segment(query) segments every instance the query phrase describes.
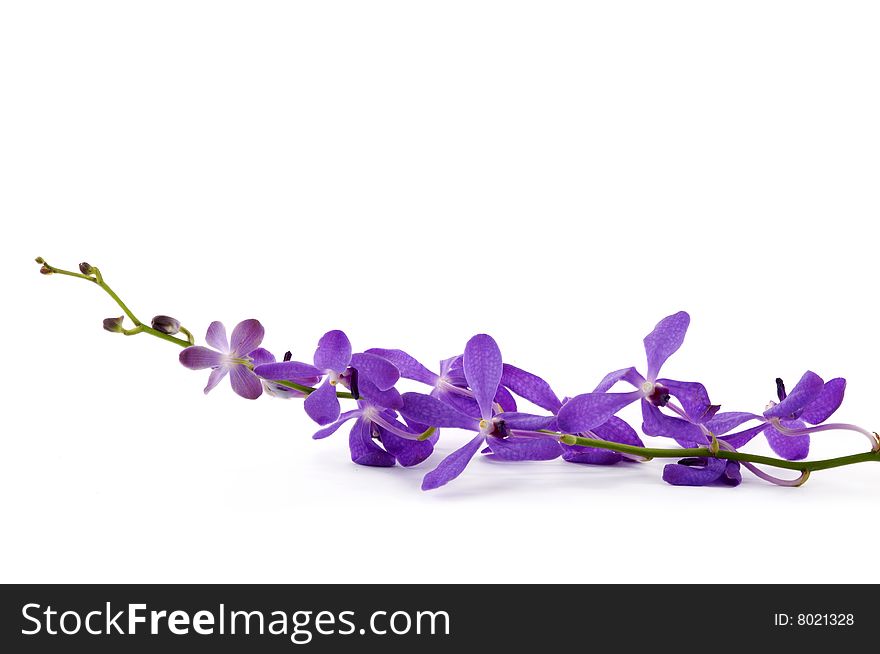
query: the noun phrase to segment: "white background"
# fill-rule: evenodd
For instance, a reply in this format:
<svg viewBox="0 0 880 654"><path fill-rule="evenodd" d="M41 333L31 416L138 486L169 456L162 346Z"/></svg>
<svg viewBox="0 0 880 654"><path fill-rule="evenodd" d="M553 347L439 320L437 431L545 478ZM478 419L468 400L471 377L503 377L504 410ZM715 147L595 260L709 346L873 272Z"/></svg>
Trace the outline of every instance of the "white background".
<svg viewBox="0 0 880 654"><path fill-rule="evenodd" d="M4 3L0 18L0 189L3 321L0 580L6 581L175 582L494 581L880 581L875 551L880 466L868 464L816 474L802 489L776 488L748 475L740 488L675 488L661 482L662 462L606 468L555 463L502 464L477 459L451 486L427 494L418 490L422 474L469 436L449 429L429 463L412 470L362 468L349 462L346 431L319 443L309 439L314 427L295 402L240 400L226 384L204 397L205 374L179 366L175 346L144 336L126 338L101 331L101 318L119 314L109 297L79 280L37 275L36 254L61 267L95 263L143 320L158 312L177 316L202 339L209 321L257 317L267 326L266 346L308 359L320 334L333 327L347 330L356 347L401 347L429 364L457 353L478 330L494 334L507 360L549 378L561 396L590 390L608 370L644 362L641 339L661 317L683 308L693 315L687 342L663 370L668 377L703 381L726 410L762 411L780 375L792 385L806 368L850 380L840 418L879 430L877 278L880 153L880 10L872 2L468 2L152 2ZM814 457L863 451L868 443L855 434L825 433L814 439Z"/></svg>

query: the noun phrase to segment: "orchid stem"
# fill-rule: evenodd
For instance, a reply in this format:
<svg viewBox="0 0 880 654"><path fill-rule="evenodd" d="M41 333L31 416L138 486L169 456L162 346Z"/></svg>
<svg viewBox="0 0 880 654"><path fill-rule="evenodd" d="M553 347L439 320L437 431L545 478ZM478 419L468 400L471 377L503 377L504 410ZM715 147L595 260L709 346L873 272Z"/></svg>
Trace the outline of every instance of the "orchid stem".
<svg viewBox="0 0 880 654"><path fill-rule="evenodd" d="M141 333L146 333L185 348L195 344L195 339L190 331L181 327L180 332L187 336L186 340L159 331L141 322L110 286L106 284L100 271L96 267L91 267L92 274L83 274L54 267L49 264L41 257L37 257L36 262L42 265L41 271L45 274L57 274L70 276L92 282L101 288L112 298L125 314L135 325L134 329L122 331L126 335L135 335ZM274 383L297 390L307 395L315 391L315 388L287 381L275 381ZM337 397L345 399L357 399L352 393L348 392L337 391Z"/></svg>
<svg viewBox="0 0 880 654"><path fill-rule="evenodd" d="M608 441L565 434L560 434L560 441L566 444L605 449L652 458L712 457L743 462L766 465L778 468L796 470L803 474L862 462L875 461L880 462L880 452L872 451L835 458L812 461L793 461L735 451L719 450L713 453L710 447L684 448L650 448L634 446Z"/></svg>

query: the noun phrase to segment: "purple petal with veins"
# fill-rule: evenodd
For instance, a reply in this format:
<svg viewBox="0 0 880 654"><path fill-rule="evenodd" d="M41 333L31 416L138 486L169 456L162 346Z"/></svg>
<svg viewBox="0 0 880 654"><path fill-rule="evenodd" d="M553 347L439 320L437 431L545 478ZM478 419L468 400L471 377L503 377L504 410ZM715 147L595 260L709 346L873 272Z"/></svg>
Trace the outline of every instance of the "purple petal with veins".
<svg viewBox="0 0 880 654"><path fill-rule="evenodd" d="M540 407L555 414L561 406L561 402L556 394L545 380L533 374L511 365L504 363L502 369L501 385L514 393Z"/></svg>
<svg viewBox="0 0 880 654"><path fill-rule="evenodd" d="M349 446L352 461L360 465L379 467L393 467L395 463L395 457L384 450L376 444L372 437L372 422L361 418L354 423L349 436Z"/></svg>
<svg viewBox="0 0 880 654"><path fill-rule="evenodd" d="M200 370L210 368L214 368L223 365L224 359L224 354L203 346L190 346L181 351L179 355L179 360L181 364L190 369L195 370Z"/></svg>
<svg viewBox="0 0 880 654"><path fill-rule="evenodd" d="M463 387L467 386L467 381L463 371L462 354L440 361L440 376L449 383L456 386Z"/></svg>
<svg viewBox="0 0 880 654"><path fill-rule="evenodd" d="M805 458L809 455L810 435L789 436L779 432L771 425L767 425L764 431L764 433L771 448L778 456L790 460L800 460ZM800 420L786 420L784 419L780 421L783 427L791 429L802 429L806 427L805 423Z"/></svg>
<svg viewBox="0 0 880 654"><path fill-rule="evenodd" d="M801 418L807 422L815 425L823 422L829 418L839 407L843 400L847 381L843 378L834 378L825 383L822 390L818 396L804 408Z"/></svg>
<svg viewBox="0 0 880 654"><path fill-rule="evenodd" d="M702 422L713 408L706 389L701 383L693 382L683 382L667 379L658 379L657 382L667 388L672 396L678 399L690 419L696 422Z"/></svg>
<svg viewBox="0 0 880 654"><path fill-rule="evenodd" d="M255 368L259 366L274 363L276 360L273 354L264 348L257 348L246 355L251 359L252 364Z"/></svg>
<svg viewBox="0 0 880 654"><path fill-rule="evenodd" d="M433 452L434 446L433 442L429 440L421 441L403 438L394 434L380 426L377 426L380 434L381 441L386 450L395 457L400 464L405 467L410 467L418 464L430 457Z"/></svg>
<svg viewBox="0 0 880 654"><path fill-rule="evenodd" d="M310 364L302 362L292 361L281 362L257 365L254 370L257 375L265 379L276 380L295 381L306 378L323 376L323 372Z"/></svg>
<svg viewBox="0 0 880 654"><path fill-rule="evenodd" d="M688 443L705 445L710 443L710 438L704 434L700 427L680 418L669 416L661 412L659 408L646 401L641 401L643 418L642 431L647 435L668 437L673 438L682 443Z"/></svg>
<svg viewBox="0 0 880 654"><path fill-rule="evenodd" d="M372 382L367 379L361 379L358 383L358 388L360 396L375 405L385 408L398 409L403 406L403 401L401 395L394 387L386 390L381 390L375 386Z"/></svg>
<svg viewBox="0 0 880 654"><path fill-rule="evenodd" d="M443 486L459 476L484 442L485 438L481 433L466 444L442 460L438 466L424 477L421 488L427 491Z"/></svg>
<svg viewBox="0 0 880 654"><path fill-rule="evenodd" d="M361 415L363 411L360 408L342 413L336 421L315 432L312 438L317 440L325 438L335 433L343 424L352 419Z"/></svg>
<svg viewBox="0 0 880 654"><path fill-rule="evenodd" d="M682 344L689 326L690 318L686 312L682 311L662 319L644 340L644 344L648 362L647 379L654 382L657 378L661 368L668 358L678 350Z"/></svg>
<svg viewBox="0 0 880 654"><path fill-rule="evenodd" d="M324 334L319 341L314 357L314 366L323 371L328 370L341 373L348 367L352 354L351 344L345 333L339 330L333 330Z"/></svg>
<svg viewBox="0 0 880 654"><path fill-rule="evenodd" d="M734 433L719 437L719 440L726 442L735 449L739 449L752 440L754 437L763 432L767 423L763 423L756 426Z"/></svg>
<svg viewBox="0 0 880 654"><path fill-rule="evenodd" d="M724 483L731 486L738 486L742 481L742 476L739 462L735 461L727 461L724 473L720 479Z"/></svg>
<svg viewBox="0 0 880 654"><path fill-rule="evenodd" d="M751 420L757 420L763 423L764 419L758 415L746 412L723 412L717 414L710 420L705 423L706 428L717 436L726 434L735 428Z"/></svg>
<svg viewBox="0 0 880 654"><path fill-rule="evenodd" d="M229 353L229 344L227 338L225 327L221 321L214 321L209 326L206 335L206 342L213 348L223 353Z"/></svg>
<svg viewBox="0 0 880 654"><path fill-rule="evenodd" d="M395 365L389 361L375 354L365 353L359 353L351 356L350 365L358 371L359 377L359 381L364 378L370 380L375 386L384 391L390 389L396 384L400 377L399 371Z"/></svg>
<svg viewBox="0 0 880 654"><path fill-rule="evenodd" d="M500 420L504 422L508 428L513 429L533 431L544 430L549 430L555 427L556 420L556 416L539 416L531 414L518 412L505 412L495 416L495 420Z"/></svg>
<svg viewBox="0 0 880 654"><path fill-rule="evenodd" d="M249 369L243 365L238 364L231 367L230 372L230 379L233 390L240 396L246 399L256 399L262 394L263 386L258 377Z"/></svg>
<svg viewBox="0 0 880 654"><path fill-rule="evenodd" d="M663 480L670 484L680 486L704 486L719 480L725 474L727 463L724 459L708 458L683 459L684 463L669 464L664 467Z"/></svg>
<svg viewBox="0 0 880 654"><path fill-rule="evenodd" d="M468 383L480 408L482 419L490 419L493 414L493 401L501 380L502 370L502 359L500 350L497 344L491 336L484 334L478 334L471 338L466 345L463 360L464 373Z"/></svg>
<svg viewBox="0 0 880 654"><path fill-rule="evenodd" d="M604 377L593 391L595 393L604 393L611 389L616 383L622 380L626 381L638 389L646 380L634 367L630 367L611 372Z"/></svg>
<svg viewBox="0 0 880 654"><path fill-rule="evenodd" d="M503 439L490 436L486 441L490 448L492 458L508 461L540 461L556 459L562 455L562 449L558 440L551 436L544 438L531 438L514 436Z"/></svg>
<svg viewBox="0 0 880 654"><path fill-rule="evenodd" d="M255 319L248 319L238 323L233 330L230 342L230 352L237 357L242 357L259 347L264 337L265 331L261 323Z"/></svg>
<svg viewBox="0 0 880 654"><path fill-rule="evenodd" d="M764 412L765 417L776 417L785 418L796 415L806 406L818 398L824 387L824 383L821 377L811 371L807 371L787 396L780 402Z"/></svg>
<svg viewBox="0 0 880 654"><path fill-rule="evenodd" d="M473 398L445 388L436 388L431 391L430 396L434 397L464 414L472 417L479 422L480 419L480 409L476 402Z"/></svg>
<svg viewBox="0 0 880 654"><path fill-rule="evenodd" d="M502 412L506 411L515 412L517 408L516 400L513 396L503 385L499 385L493 401L501 407Z"/></svg>
<svg viewBox="0 0 880 654"><path fill-rule="evenodd" d="M321 425L326 425L333 422L339 418L340 414L340 405L336 394L336 390L335 386L331 384L329 380L325 380L320 386L305 399L304 404L304 408L307 414L316 422Z"/></svg>
<svg viewBox="0 0 880 654"><path fill-rule="evenodd" d="M212 390L229 374L229 368L225 366L221 366L212 370L209 376L208 382L204 390L205 395Z"/></svg>
<svg viewBox="0 0 880 654"><path fill-rule="evenodd" d="M409 392L402 394L403 404L399 411L406 418L420 423L437 427L450 427L479 431L479 420L466 415L436 398L431 396L418 393Z"/></svg>
<svg viewBox="0 0 880 654"><path fill-rule="evenodd" d="M588 393L576 396L563 404L558 414L558 425L562 431L574 434L590 430L602 424L624 407L639 399L642 395L638 390L627 393Z"/></svg>
<svg viewBox="0 0 880 654"><path fill-rule="evenodd" d="M372 348L366 351L367 354L376 354L391 362L399 371L400 376L417 381L432 386L437 382L438 375L429 370L412 356L401 350L393 349Z"/></svg>

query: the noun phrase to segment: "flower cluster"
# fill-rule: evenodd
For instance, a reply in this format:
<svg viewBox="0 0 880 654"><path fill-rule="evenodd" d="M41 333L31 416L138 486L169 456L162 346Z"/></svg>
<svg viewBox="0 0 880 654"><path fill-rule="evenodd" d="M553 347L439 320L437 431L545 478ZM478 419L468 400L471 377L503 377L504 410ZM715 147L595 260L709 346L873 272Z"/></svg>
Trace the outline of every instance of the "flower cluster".
<svg viewBox="0 0 880 654"><path fill-rule="evenodd" d="M838 377L827 381L808 370L788 393L781 379L776 380L777 399L760 412L722 412L702 383L661 378L661 367L683 344L690 320L688 313L678 312L661 320L643 340L647 359L644 374L632 366L608 373L591 392L560 398L545 379L506 362L494 338L478 333L465 344L462 353L442 361L436 373L402 350L375 348L355 353L347 334L335 329L320 338L311 363L293 360L289 352L279 361L261 346L265 330L257 320L245 320L235 327L229 340L222 322L212 322L205 337L209 347L191 345L180 353L180 362L189 369L211 369L206 394L228 375L234 392L247 399L257 399L264 391L276 397L303 398L306 414L320 426L313 438L323 439L350 421L349 446L353 462L369 466L416 466L431 456L442 429L456 429L471 433L466 443L441 460L423 479L423 490L439 488L460 476L477 453L504 461L543 461L559 458L575 464L612 465L651 456L635 429L617 414L629 404L640 404L643 435L672 439L683 448L680 461L664 466L663 480L677 486L739 485L744 467L763 479L783 485L798 485L809 471L794 481L771 476L746 458L732 454L761 433L775 453L787 461L801 461L809 454L810 434L834 428L858 431L870 438L873 452L880 449L877 436L854 425L826 423L843 401L846 381ZM396 387L402 378L423 385L426 392L400 392ZM517 397L537 408L531 412L518 411ZM355 401L352 409L343 412L339 398ZM614 390L623 383L629 390Z"/></svg>

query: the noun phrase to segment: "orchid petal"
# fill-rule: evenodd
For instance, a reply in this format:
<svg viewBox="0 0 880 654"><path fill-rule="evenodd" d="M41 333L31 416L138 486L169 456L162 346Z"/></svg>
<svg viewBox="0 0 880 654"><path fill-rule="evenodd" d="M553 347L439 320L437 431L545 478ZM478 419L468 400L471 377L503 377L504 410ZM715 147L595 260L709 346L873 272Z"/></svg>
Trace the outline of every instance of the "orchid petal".
<svg viewBox="0 0 880 654"><path fill-rule="evenodd" d="M802 419L811 424L820 424L829 418L839 407L843 400L847 381L843 378L834 378L825 383L823 388L818 397L808 404L801 415Z"/></svg>
<svg viewBox="0 0 880 654"><path fill-rule="evenodd" d="M413 357L402 350L377 348L372 348L366 351L367 354L376 354L391 362L399 371L400 376L417 381L432 386L436 384L438 376L427 368Z"/></svg>
<svg viewBox="0 0 880 654"><path fill-rule="evenodd" d="M332 330L324 334L319 341L314 357L314 363L317 368L323 371L327 370L341 373L347 368L351 360L352 350L351 344L346 334L339 330Z"/></svg>
<svg viewBox="0 0 880 654"><path fill-rule="evenodd" d="M762 432L766 428L766 423L763 423L756 426L734 433L719 437L719 440L723 441L735 449L739 449L752 440L756 436Z"/></svg>
<svg viewBox="0 0 880 654"><path fill-rule="evenodd" d="M781 433L771 425L767 425L764 431L764 433L771 448L777 455L788 460L800 460L805 458L809 455L810 435L804 435L792 436ZM780 420L782 426L791 429L802 429L806 426L801 420Z"/></svg>
<svg viewBox="0 0 880 654"><path fill-rule="evenodd" d="M824 387L824 383L821 377L811 371L807 371L784 399L763 413L766 418L776 417L783 418L797 415L803 408L818 398Z"/></svg>
<svg viewBox="0 0 880 654"><path fill-rule="evenodd" d="M206 342L213 348L223 353L227 353L230 351L225 328L222 322L218 321L214 321L209 326L206 335Z"/></svg>
<svg viewBox="0 0 880 654"><path fill-rule="evenodd" d="M243 365L233 365L230 370L230 379L233 390L240 396L244 398L253 400L258 398L262 394L263 388L259 378L255 375L253 371Z"/></svg>
<svg viewBox="0 0 880 654"><path fill-rule="evenodd" d="M764 419L758 415L746 412L723 412L717 414L710 420L705 423L706 428L717 436L720 436L729 432L733 429L751 420L757 420L763 423Z"/></svg>
<svg viewBox="0 0 880 654"><path fill-rule="evenodd" d="M478 434L469 442L443 459L438 466L424 477L421 488L426 491L438 488L448 483L459 476L484 442L485 438L483 434Z"/></svg>
<svg viewBox="0 0 880 654"><path fill-rule="evenodd" d="M604 423L617 412L641 397L641 393L637 391L626 393L588 393L576 396L565 403L558 412L558 425L562 431L574 434L590 430Z"/></svg>
<svg viewBox="0 0 880 654"><path fill-rule="evenodd" d="M352 427L349 438L349 446L352 461L360 465L379 467L393 467L395 463L395 458L376 444L372 437L372 423L365 419L358 419Z"/></svg>
<svg viewBox="0 0 880 654"><path fill-rule="evenodd" d="M518 412L504 412L495 416L495 420L499 420L504 422L508 428L515 429L532 431L549 430L555 427L556 420L556 416L541 416Z"/></svg>
<svg viewBox="0 0 880 654"><path fill-rule="evenodd" d="M514 413L517 409L516 401L512 394L503 385L499 385L494 398L494 403L500 406L502 412L509 411Z"/></svg>
<svg viewBox="0 0 880 654"><path fill-rule="evenodd" d="M551 436L544 438L533 438L512 436L504 439L491 436L486 439L491 451L491 456L500 460L509 461L542 461L556 459L562 455L562 448L558 440Z"/></svg>
<svg viewBox="0 0 880 654"><path fill-rule="evenodd" d="M361 379L358 384L359 395L373 404L384 408L397 409L401 408L403 404L401 395L394 387L386 390L381 390L375 386L372 382L367 379Z"/></svg>
<svg viewBox="0 0 880 654"><path fill-rule="evenodd" d="M380 434L381 441L386 450L396 458L398 463L405 467L410 467L418 464L430 457L434 449L434 443L430 440L421 441L404 438L392 433L380 426L377 426Z"/></svg>
<svg viewBox="0 0 880 654"><path fill-rule="evenodd" d="M396 384L400 377L399 371L393 363L382 357L375 354L365 353L354 354L351 358L350 365L358 371L359 377L359 381L363 378L368 379L377 387L381 390L385 391L391 388Z"/></svg>
<svg viewBox="0 0 880 654"><path fill-rule="evenodd" d="M556 394L545 380L529 372L505 363L502 368L501 384L514 393L540 407L555 414L561 406L561 402Z"/></svg>
<svg viewBox="0 0 880 654"><path fill-rule="evenodd" d="M212 390L226 377L229 372L229 367L222 366L212 370L207 384L204 390L205 395Z"/></svg>
<svg viewBox="0 0 880 654"><path fill-rule="evenodd" d="M493 414L493 401L501 380L502 372L502 359L500 350L497 344L491 336L484 334L478 334L470 339L466 345L463 360L464 374L478 404L483 419L490 419Z"/></svg>
<svg viewBox="0 0 880 654"><path fill-rule="evenodd" d="M647 379L652 382L656 380L662 366L670 356L676 352L682 344L688 328L690 320L689 314L682 311L662 319L644 340L644 344L648 362Z"/></svg>
<svg viewBox="0 0 880 654"><path fill-rule="evenodd" d="M333 434L344 424L348 421L362 414L364 412L360 409L356 409L342 413L336 421L317 431L313 434L312 438L317 440L325 438Z"/></svg>
<svg viewBox="0 0 880 654"><path fill-rule="evenodd" d="M420 423L437 427L451 427L479 431L479 421L463 413L431 396L418 393L409 392L402 394L403 404L399 412L406 418Z"/></svg>
<svg viewBox="0 0 880 654"><path fill-rule="evenodd" d="M254 368L254 372L259 376L265 379L274 380L295 381L306 378L322 376L322 372L310 364L302 362L292 361L281 362L258 365Z"/></svg>
<svg viewBox="0 0 880 654"><path fill-rule="evenodd" d="M261 323L255 319L247 319L237 324L232 333L230 343L230 352L239 357L246 355L250 352L259 347L264 337L265 331Z"/></svg>
<svg viewBox="0 0 880 654"><path fill-rule="evenodd" d="M251 360L252 364L255 368L258 366L274 363L276 360L273 354L264 348L256 348L247 355Z"/></svg>
<svg viewBox="0 0 880 654"><path fill-rule="evenodd" d="M326 425L338 419L340 415L340 406L336 392L335 386L330 383L328 379L305 399L304 404L304 408L307 414L316 422L321 425Z"/></svg>
<svg viewBox="0 0 880 654"><path fill-rule="evenodd" d="M695 464L678 463L665 465L663 473L663 480L670 484L680 486L705 486L719 480L725 473L727 465L727 460L706 457L697 459L683 459L682 461Z"/></svg>
<svg viewBox="0 0 880 654"><path fill-rule="evenodd" d="M224 354L212 349L202 346L190 346L181 351L179 355L179 360L182 365L192 370L198 370L210 368L215 368L222 365L224 361Z"/></svg>
<svg viewBox="0 0 880 654"><path fill-rule="evenodd" d="M642 431L647 435L669 437L675 439L681 443L693 443L705 445L710 443L710 438L704 434L700 427L686 420L664 414L655 406L647 401L642 401L642 408L643 420Z"/></svg>
<svg viewBox="0 0 880 654"><path fill-rule="evenodd" d="M623 380L638 388L647 380L633 367L629 367L611 372L604 377L593 391L595 393L605 393L619 381Z"/></svg>
<svg viewBox="0 0 880 654"><path fill-rule="evenodd" d="M658 379L657 383L667 388L672 396L677 397L689 418L695 422L703 422L707 417L711 418L711 412L718 409L711 404L706 388L701 383L693 382L684 382L667 379Z"/></svg>

